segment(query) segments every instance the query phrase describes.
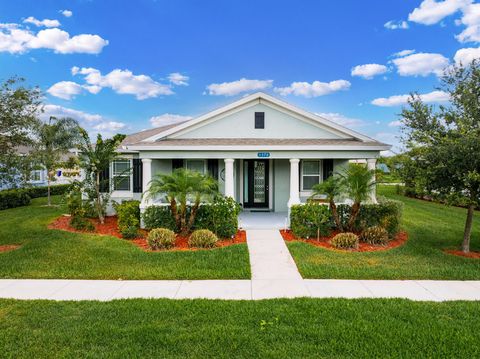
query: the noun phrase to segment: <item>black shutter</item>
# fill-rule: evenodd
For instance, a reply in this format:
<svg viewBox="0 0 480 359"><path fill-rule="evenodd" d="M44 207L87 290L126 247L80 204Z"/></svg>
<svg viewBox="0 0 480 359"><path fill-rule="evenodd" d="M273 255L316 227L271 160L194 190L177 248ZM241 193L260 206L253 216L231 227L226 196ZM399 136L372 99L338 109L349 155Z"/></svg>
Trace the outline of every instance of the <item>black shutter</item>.
<svg viewBox="0 0 480 359"><path fill-rule="evenodd" d="M177 170L175 169L182 168L184 166L183 161L183 159L172 159L172 170Z"/></svg>
<svg viewBox="0 0 480 359"><path fill-rule="evenodd" d="M100 180L100 192L104 193L109 192L110 176L109 166L102 171L101 170L99 178Z"/></svg>
<svg viewBox="0 0 480 359"><path fill-rule="evenodd" d="M218 180L218 159L208 159L207 165L208 169L208 173L216 180Z"/></svg>
<svg viewBox="0 0 480 359"><path fill-rule="evenodd" d="M141 159L133 159L133 192L136 193L142 193L143 172L142 162Z"/></svg>
<svg viewBox="0 0 480 359"><path fill-rule="evenodd" d="M255 112L255 129L264 129L265 127L265 113L263 112Z"/></svg>
<svg viewBox="0 0 480 359"><path fill-rule="evenodd" d="M333 175L333 159L324 159L323 162L323 180L325 181L329 177Z"/></svg>

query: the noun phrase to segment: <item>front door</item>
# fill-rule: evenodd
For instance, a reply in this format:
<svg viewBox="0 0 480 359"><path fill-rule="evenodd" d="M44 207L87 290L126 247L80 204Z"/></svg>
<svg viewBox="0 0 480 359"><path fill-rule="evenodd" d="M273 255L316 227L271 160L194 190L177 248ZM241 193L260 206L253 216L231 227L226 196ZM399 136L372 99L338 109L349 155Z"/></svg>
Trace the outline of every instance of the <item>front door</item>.
<svg viewBox="0 0 480 359"><path fill-rule="evenodd" d="M244 160L244 208L269 208L269 164L268 160Z"/></svg>

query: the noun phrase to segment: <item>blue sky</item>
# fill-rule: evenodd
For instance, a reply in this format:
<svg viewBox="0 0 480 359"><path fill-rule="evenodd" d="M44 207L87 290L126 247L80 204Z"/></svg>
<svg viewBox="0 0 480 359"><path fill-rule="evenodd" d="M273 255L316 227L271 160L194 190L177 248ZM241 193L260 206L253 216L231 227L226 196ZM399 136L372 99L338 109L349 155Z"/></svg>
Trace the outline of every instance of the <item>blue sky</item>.
<svg viewBox="0 0 480 359"><path fill-rule="evenodd" d="M448 100L444 93L435 91L443 68L455 62L465 62L480 56L480 6L471 0L305 1L165 1L159 0L115 1L100 0L48 1L0 1L0 79L18 75L25 77L30 85L38 85L45 93L46 115L69 115L76 118L93 133L99 131L107 135L117 132L128 133L200 115L258 90L267 92L305 109L322 115L385 142L397 144L398 116L409 92L418 91L429 102L435 104Z"/></svg>

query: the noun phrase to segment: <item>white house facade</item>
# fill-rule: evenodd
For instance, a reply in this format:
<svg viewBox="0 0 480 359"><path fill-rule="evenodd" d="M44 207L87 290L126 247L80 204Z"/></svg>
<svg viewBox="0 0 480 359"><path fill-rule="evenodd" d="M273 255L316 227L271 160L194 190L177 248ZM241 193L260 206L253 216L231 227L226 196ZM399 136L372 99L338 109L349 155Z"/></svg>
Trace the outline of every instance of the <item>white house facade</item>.
<svg viewBox="0 0 480 359"><path fill-rule="evenodd" d="M374 169L380 151L389 150L389 146L326 119L300 109L264 93L255 93L231 104L186 122L144 131L127 136L119 149L121 158L112 163L108 175L113 188L112 199L118 201L125 199L138 199L142 201L141 208L162 203L164 198L149 199L145 194L148 190L151 179L157 174L170 173L177 168L183 167L212 175L219 183L220 192L237 200L246 211L256 211L287 212L290 206L304 202L311 194L312 186L324 180L351 160L365 159L369 168Z"/></svg>

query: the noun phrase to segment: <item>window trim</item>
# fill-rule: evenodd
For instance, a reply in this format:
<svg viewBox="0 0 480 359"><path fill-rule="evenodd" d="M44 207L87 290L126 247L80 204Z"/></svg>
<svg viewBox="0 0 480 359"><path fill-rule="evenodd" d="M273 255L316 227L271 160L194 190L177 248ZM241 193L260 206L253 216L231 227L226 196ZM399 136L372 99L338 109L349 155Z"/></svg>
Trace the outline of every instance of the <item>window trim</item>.
<svg viewBox="0 0 480 359"><path fill-rule="evenodd" d="M133 193L133 159L131 158L117 158L111 162L110 171L110 186L112 193L115 192L120 192ZM114 163L120 161L127 162L128 160L129 164L130 173L129 176L129 188L128 190L122 189L115 189L115 182L114 178L120 176L114 174ZM125 175L121 177L127 177L127 175Z"/></svg>
<svg viewBox="0 0 480 359"><path fill-rule="evenodd" d="M30 174L30 182L32 183L36 183L43 182L42 174L43 170L32 170ZM33 177L37 172L38 174L38 179L34 179Z"/></svg>
<svg viewBox="0 0 480 359"><path fill-rule="evenodd" d="M208 163L206 159L197 159L191 158L193 159L185 159L184 162L184 168L187 169L188 169L188 162L191 161L202 161L203 163L203 172L200 174L204 175L208 173Z"/></svg>
<svg viewBox="0 0 480 359"><path fill-rule="evenodd" d="M254 115L254 128L257 129L265 129L265 112L255 112ZM263 116L261 117L262 123L261 121L261 126L257 126L257 114L262 114Z"/></svg>
<svg viewBox="0 0 480 359"><path fill-rule="evenodd" d="M301 161L300 176L300 186L301 192L307 193L311 193L313 191L310 189L305 189L304 186L304 176L309 176L313 177L314 176L318 176L319 178L319 182L317 183L322 183L323 181L323 160L321 159L306 159L308 160L303 160ZM319 171L318 175L316 174L304 175L303 171L305 162L318 162L319 164Z"/></svg>

